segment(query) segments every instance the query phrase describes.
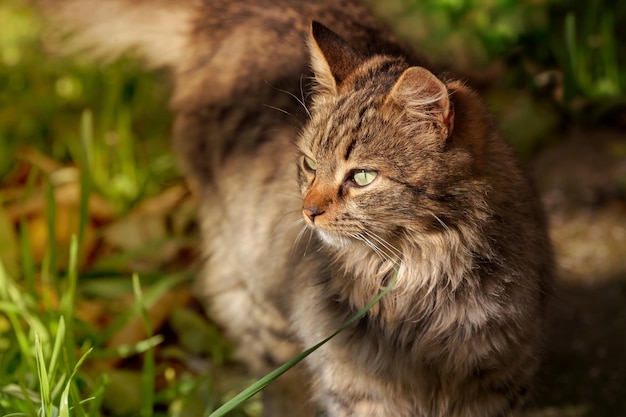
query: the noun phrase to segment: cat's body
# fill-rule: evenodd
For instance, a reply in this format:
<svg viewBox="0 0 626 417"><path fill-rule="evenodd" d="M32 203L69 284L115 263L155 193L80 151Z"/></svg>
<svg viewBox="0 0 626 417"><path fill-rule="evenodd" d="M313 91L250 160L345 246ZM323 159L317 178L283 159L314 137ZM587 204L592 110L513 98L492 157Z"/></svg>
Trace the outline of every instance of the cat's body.
<svg viewBox="0 0 626 417"><path fill-rule="evenodd" d="M546 289L551 273L551 254L539 202L476 95L459 82L443 82L419 66L427 63L396 40L356 2L227 2L103 1L65 1L55 11L82 27L86 36L115 49L138 43L155 64L174 68L175 144L201 202L200 214L206 259L199 284L212 316L238 344L240 357L257 373L264 373L324 338L380 293L398 270L396 286L362 319L309 357L307 369L295 368L267 389L265 416L311 416L320 407L330 416L503 417L516 415L538 364ZM100 39L111 21L126 25L120 44ZM307 37L317 86L311 102L309 97ZM168 34L159 46L143 28L158 32L160 26ZM99 10L81 17L81 7ZM341 35L335 34L312 20L318 20Z"/></svg>

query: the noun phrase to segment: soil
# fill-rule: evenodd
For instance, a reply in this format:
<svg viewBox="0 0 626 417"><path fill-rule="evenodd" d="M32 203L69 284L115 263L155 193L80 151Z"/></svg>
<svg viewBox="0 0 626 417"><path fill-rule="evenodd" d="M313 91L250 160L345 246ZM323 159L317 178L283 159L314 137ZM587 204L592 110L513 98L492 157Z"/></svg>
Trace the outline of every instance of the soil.
<svg viewBox="0 0 626 417"><path fill-rule="evenodd" d="M626 135L617 131L587 131L577 130L568 133L566 138L553 147L543 151L534 161L533 171L551 221L551 233L557 257L558 276L554 286L554 297L550 309L551 326L547 342L547 354L539 381L533 417L626 417Z"/></svg>

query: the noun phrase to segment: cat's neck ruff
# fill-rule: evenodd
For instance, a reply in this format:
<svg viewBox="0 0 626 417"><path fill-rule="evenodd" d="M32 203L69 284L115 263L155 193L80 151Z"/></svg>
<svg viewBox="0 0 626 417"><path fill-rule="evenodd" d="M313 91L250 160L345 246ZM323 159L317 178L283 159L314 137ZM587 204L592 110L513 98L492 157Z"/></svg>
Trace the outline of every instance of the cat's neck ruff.
<svg viewBox="0 0 626 417"><path fill-rule="evenodd" d="M462 239L449 236L426 239L421 236L419 243L406 240L393 249L397 254L394 260L364 243L355 239L341 238L341 245L323 245L334 256L335 266L329 286L338 299L347 301L353 309L360 310L379 294L390 282L395 270L398 270L397 280L389 294L370 310L370 316L379 316L388 325L401 321L418 320L444 307L445 303L454 298L457 291L463 291L476 285L473 269L475 261L472 248L461 245ZM411 304L401 305L399 300L412 300ZM333 244L339 240L336 236L332 236ZM449 235L455 235L454 231L445 231ZM324 234L317 232L323 239Z"/></svg>

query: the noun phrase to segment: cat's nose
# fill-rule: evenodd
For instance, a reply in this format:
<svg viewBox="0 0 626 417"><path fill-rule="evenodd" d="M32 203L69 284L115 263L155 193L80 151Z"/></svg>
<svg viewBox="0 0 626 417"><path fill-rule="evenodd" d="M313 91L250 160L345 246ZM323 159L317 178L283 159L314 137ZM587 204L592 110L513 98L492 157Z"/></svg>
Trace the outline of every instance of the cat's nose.
<svg viewBox="0 0 626 417"><path fill-rule="evenodd" d="M321 210L314 206L310 207L307 207L302 209L303 214L310 220L314 222L315 217L316 217L324 213L326 211L322 210Z"/></svg>

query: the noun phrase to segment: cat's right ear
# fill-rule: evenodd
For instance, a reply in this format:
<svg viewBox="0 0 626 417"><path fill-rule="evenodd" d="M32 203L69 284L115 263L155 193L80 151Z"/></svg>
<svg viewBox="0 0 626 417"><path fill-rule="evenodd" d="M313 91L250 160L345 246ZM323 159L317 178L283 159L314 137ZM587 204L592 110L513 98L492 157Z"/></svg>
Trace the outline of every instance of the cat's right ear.
<svg viewBox="0 0 626 417"><path fill-rule="evenodd" d="M431 72L421 67L409 67L400 77L390 92L387 101L387 105L397 105L401 107L408 117L417 121L429 120L434 121L442 137L447 139L452 132L454 117L454 113L448 90L445 84ZM417 122L415 126L421 126Z"/></svg>
<svg viewBox="0 0 626 417"><path fill-rule="evenodd" d="M311 32L309 44L311 64L319 90L324 93L337 94L346 78L362 64L363 58L345 41L338 35L319 22L313 21L311 27Z"/></svg>

